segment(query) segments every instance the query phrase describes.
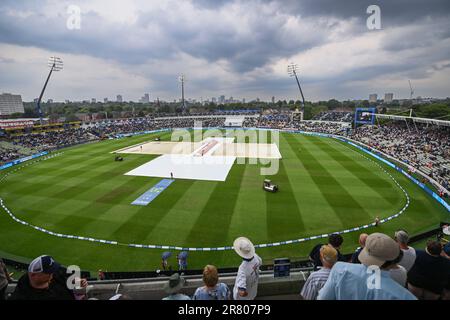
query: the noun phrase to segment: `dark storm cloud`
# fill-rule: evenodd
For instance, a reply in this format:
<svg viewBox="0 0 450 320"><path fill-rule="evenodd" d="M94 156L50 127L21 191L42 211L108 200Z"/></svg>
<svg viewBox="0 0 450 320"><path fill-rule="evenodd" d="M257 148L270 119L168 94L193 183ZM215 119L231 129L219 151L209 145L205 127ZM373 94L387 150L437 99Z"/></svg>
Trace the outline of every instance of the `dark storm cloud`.
<svg viewBox="0 0 450 320"><path fill-rule="evenodd" d="M34 46L50 50L78 54L84 54L107 59L113 59L124 63L139 64L151 59L165 58L177 52L184 52L196 57L212 62L222 59L228 60L233 71L246 72L262 66L272 59L287 56L323 43L326 39L326 29L334 27L317 23L318 30L314 37L306 37L298 35L292 30L286 30L284 18L276 17L269 13L251 15L246 24L247 32L241 34L238 30L239 21L233 22L217 21L212 25L207 20L203 26L190 27L190 17L181 16L176 20L168 20L162 15L140 12L136 25L119 26L106 21L93 11L82 16L82 29L74 31L66 28L67 16L61 15L54 18L45 17L39 13L35 13L25 18L7 15L5 11L0 11L0 42L25 46ZM156 26L161 33L155 37L151 37Z"/></svg>
<svg viewBox="0 0 450 320"><path fill-rule="evenodd" d="M38 13L22 18L7 15L0 10L0 42L25 46L33 46L49 50L75 54L83 54L106 59L112 59L127 63L141 63L150 58L168 57L171 51L169 42L153 41L145 35L149 34L143 29L133 29L109 23L92 11L83 15L82 30L70 30L66 28L67 15L53 18L45 17Z"/></svg>
<svg viewBox="0 0 450 320"><path fill-rule="evenodd" d="M377 5L381 8L382 21L384 21L385 27L415 23L426 17L443 17L448 16L450 9L450 1L446 0L379 0L375 1L371 0L348 0L344 1L326 0L285 0L279 1L281 9L287 12L309 16L331 16L345 19L356 18L366 20L368 16L366 12L367 8L371 5Z"/></svg>
<svg viewBox="0 0 450 320"><path fill-rule="evenodd" d="M7 15L5 10L0 10L0 42L39 47L47 49L78 54L85 54L127 63L139 64L151 59L166 57L179 51L213 62L222 59L228 60L232 69L238 72L246 72L265 65L272 59L289 56L327 42L327 34L331 33L339 22L330 23L316 22L314 37L305 37L300 29L298 33L284 30L286 22L285 17L277 17L275 12L262 12L251 16L246 26L249 32L240 35L236 26L219 20L212 24L206 21L204 26L192 28L189 23L192 18L180 16L178 20L167 20L162 13L158 15L140 11L136 25L119 26L105 20L93 11L83 15L83 26L81 31L71 31L65 27L67 16L61 15L55 18L47 18L38 13L22 18ZM349 1L315 0L303 0L301 1L262 1L240 2L250 11L258 8L258 4L274 4L274 10L304 17L315 16L319 17L358 18L362 19L359 28L351 32L367 32L364 21L367 17L365 10L373 2L362 0ZM391 21L397 24L407 23L413 24L430 16L437 17L448 16L450 9L450 1L431 0L433 1L378 1L377 4L381 6L383 27L388 27ZM389 50L399 50L428 45L437 40L448 38L450 30L447 25L443 27L436 26L432 29L426 30L426 34L412 32L406 36L395 35L386 40L385 47ZM194 1L195 5L215 10L231 3L230 1ZM13 1L6 1L2 7L7 8L37 10L36 2L28 2L24 5ZM151 31L156 25L161 32L160 36L153 39Z"/></svg>
<svg viewBox="0 0 450 320"><path fill-rule="evenodd" d="M449 17L445 18L441 18L430 21L425 25L420 26L413 24L409 26L400 32L393 31L387 34L383 47L384 49L397 52L399 51L417 48L428 48L445 40L450 38L450 22Z"/></svg>
<svg viewBox="0 0 450 320"><path fill-rule="evenodd" d="M382 30L383 38L380 50L404 59L395 64L385 59L376 66L367 66L356 63L337 75L331 74L318 74L313 77L302 79L306 85L323 84L324 88L333 88L346 82L371 79L387 74L399 73L412 78L426 77L431 70L439 71L448 68L448 46L439 46L450 38L450 0L431 0L427 1L411 0L382 1L362 0L341 1L331 0L285 0L281 1L257 0L212 1L206 0L192 0L196 12L182 12L179 8L140 10L135 23L116 23L92 11L82 14L82 30L67 30L66 25L67 16L64 12L52 17L44 16L38 1L22 1L2 0L0 4L0 42L28 47L32 46L52 51L90 56L117 62L122 65L133 67L150 63L177 61L181 55L186 54L211 64L225 62L222 66L233 76L246 74L245 80L235 86L242 92L247 91L280 92L287 92L292 86L292 79L280 78L269 72L264 72L259 76L247 77L248 73L266 67L279 59L286 59L314 48L334 42L371 34L366 27L367 7L375 3L381 7ZM175 77L149 70L144 75L155 79L154 90L178 92ZM193 88L215 91L229 84L212 74L208 77L191 80L189 85ZM28 15L18 16L9 14L9 10L28 11ZM0 57L0 63L13 63ZM373 52L374 60L382 52ZM343 31L338 31L344 25Z"/></svg>
<svg viewBox="0 0 450 320"><path fill-rule="evenodd" d="M232 1L226 0L193 0L193 3L197 6L208 9L215 9L220 8L225 5L231 2Z"/></svg>

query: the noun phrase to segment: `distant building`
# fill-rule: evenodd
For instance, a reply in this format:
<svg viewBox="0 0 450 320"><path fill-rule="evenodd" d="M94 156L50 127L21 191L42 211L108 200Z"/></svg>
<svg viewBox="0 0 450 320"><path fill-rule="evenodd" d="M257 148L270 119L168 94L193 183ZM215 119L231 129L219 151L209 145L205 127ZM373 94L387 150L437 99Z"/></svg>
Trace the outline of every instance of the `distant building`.
<svg viewBox="0 0 450 320"><path fill-rule="evenodd" d="M225 96L223 95L222 94L219 98L219 104L224 104L225 102Z"/></svg>
<svg viewBox="0 0 450 320"><path fill-rule="evenodd" d="M272 99L272 104L275 104L275 98L273 95L272 97L271 101Z"/></svg>
<svg viewBox="0 0 450 320"><path fill-rule="evenodd" d="M16 113L24 113L24 109L22 100L21 95L16 95L5 93L0 95L0 115L10 115Z"/></svg>
<svg viewBox="0 0 450 320"><path fill-rule="evenodd" d="M393 95L394 97L393 93L386 93L385 96L384 102L387 103L391 103L393 100Z"/></svg>
<svg viewBox="0 0 450 320"><path fill-rule="evenodd" d="M70 100L66 99L65 102L65 104L69 104L70 102Z"/></svg>
<svg viewBox="0 0 450 320"><path fill-rule="evenodd" d="M243 105L244 104L246 103L246 99L244 97L242 101L243 101Z"/></svg>
<svg viewBox="0 0 450 320"><path fill-rule="evenodd" d="M370 94L369 97L369 103L376 103L378 99L378 98L377 94Z"/></svg>
<svg viewBox="0 0 450 320"><path fill-rule="evenodd" d="M47 102L48 104L52 104L54 102L53 99L48 99Z"/></svg>
<svg viewBox="0 0 450 320"><path fill-rule="evenodd" d="M108 103L108 98L104 98L104 103Z"/></svg>
<svg viewBox="0 0 450 320"><path fill-rule="evenodd" d="M214 96L212 99L212 103L216 104L217 102L217 100Z"/></svg>
<svg viewBox="0 0 450 320"><path fill-rule="evenodd" d="M117 95L116 103L117 102L122 103L123 102L123 98L122 95Z"/></svg>
<svg viewBox="0 0 450 320"><path fill-rule="evenodd" d="M140 100L141 103L149 103L150 101L149 95L147 92Z"/></svg>
<svg viewBox="0 0 450 320"><path fill-rule="evenodd" d="M91 101L92 104L95 104L97 102L95 98L92 98Z"/></svg>

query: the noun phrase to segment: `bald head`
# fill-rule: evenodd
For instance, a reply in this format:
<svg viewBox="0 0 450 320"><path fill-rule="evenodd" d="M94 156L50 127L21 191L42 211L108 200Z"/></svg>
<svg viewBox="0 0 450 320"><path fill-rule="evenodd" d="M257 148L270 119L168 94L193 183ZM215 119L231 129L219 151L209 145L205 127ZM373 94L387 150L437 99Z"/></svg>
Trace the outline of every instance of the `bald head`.
<svg viewBox="0 0 450 320"><path fill-rule="evenodd" d="M364 233L360 235L359 238L359 243L361 247L365 247L366 240L368 236L368 234Z"/></svg>

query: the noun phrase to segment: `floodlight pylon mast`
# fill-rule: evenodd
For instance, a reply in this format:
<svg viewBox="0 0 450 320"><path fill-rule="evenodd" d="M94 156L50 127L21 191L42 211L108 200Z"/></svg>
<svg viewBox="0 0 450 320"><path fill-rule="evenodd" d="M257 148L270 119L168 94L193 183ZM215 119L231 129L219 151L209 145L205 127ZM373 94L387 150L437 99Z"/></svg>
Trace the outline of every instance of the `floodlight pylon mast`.
<svg viewBox="0 0 450 320"><path fill-rule="evenodd" d="M291 63L288 67L288 73L291 77L295 77L297 83L302 99L302 110L301 110L304 114L305 108L305 101L303 93L298 77L298 65L293 63Z"/></svg>
<svg viewBox="0 0 450 320"><path fill-rule="evenodd" d="M182 111L184 114L187 110L186 101L185 103L185 98L184 85L186 81L186 78L184 74L182 74L179 78L180 83L181 81L182 89Z"/></svg>
<svg viewBox="0 0 450 320"><path fill-rule="evenodd" d="M41 101L49 81L51 76L54 71L57 72L62 70L63 68L63 64L62 59L61 59L57 57L50 57L49 59L48 66L50 67L50 71L41 92L37 102L37 109L40 121L40 125L44 124L43 123L42 111L41 106Z"/></svg>
<svg viewBox="0 0 450 320"><path fill-rule="evenodd" d="M410 100L411 100L413 99L414 91L410 80L407 81L409 81L410 93Z"/></svg>

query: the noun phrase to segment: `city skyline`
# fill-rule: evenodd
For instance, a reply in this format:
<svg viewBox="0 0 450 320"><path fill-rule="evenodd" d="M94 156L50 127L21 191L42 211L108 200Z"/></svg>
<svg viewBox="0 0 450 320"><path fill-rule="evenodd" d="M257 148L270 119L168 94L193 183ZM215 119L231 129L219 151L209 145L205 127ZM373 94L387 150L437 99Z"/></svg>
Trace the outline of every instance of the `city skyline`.
<svg viewBox="0 0 450 320"><path fill-rule="evenodd" d="M121 1L86 0L26 2L4 0L0 5L0 91L22 95L24 101L32 101L39 93L48 71L46 61L50 55L63 58L65 69L52 78L44 98L57 101L95 99L101 102L106 96L112 102L117 92L122 92L125 100L139 101L144 93L150 92L151 100L171 101L180 99L179 74L187 74L186 97L198 100L202 97L219 97L225 93L250 101L258 97L263 101L271 101L272 96L294 101L300 99L295 83L286 70L289 63L294 62L300 66L299 74L307 101L336 99L341 100L366 100L369 94L376 92L381 95L392 92L397 99L407 99L410 95L409 79L414 84L415 96L444 98L449 96L450 71L450 35L444 30L450 30L450 3L446 1L409 1L407 6L386 1L379 1L382 25L380 30L369 30L366 24L369 1L348 1L338 4L331 0L321 1L241 1L237 0L213 2L200 0L159 2L135 0L124 5ZM80 8L80 29L68 29L69 6Z"/></svg>

